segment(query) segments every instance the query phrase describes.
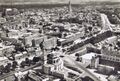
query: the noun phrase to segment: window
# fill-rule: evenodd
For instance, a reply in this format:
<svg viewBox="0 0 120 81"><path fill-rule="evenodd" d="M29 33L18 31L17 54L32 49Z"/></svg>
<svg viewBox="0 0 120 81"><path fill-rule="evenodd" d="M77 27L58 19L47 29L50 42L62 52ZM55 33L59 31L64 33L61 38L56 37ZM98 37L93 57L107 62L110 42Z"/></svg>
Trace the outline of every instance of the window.
<svg viewBox="0 0 120 81"><path fill-rule="evenodd" d="M55 63L56 63L55 59L54 62Z"/></svg>

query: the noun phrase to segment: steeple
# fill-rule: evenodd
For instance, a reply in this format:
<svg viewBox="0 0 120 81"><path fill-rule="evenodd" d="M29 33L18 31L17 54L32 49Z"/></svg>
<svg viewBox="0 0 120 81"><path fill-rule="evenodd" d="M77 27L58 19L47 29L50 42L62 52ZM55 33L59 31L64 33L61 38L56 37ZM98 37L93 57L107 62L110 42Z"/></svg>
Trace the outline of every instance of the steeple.
<svg viewBox="0 0 120 81"><path fill-rule="evenodd" d="M71 4L71 0L69 0L68 9L70 16L72 13L72 9Z"/></svg>

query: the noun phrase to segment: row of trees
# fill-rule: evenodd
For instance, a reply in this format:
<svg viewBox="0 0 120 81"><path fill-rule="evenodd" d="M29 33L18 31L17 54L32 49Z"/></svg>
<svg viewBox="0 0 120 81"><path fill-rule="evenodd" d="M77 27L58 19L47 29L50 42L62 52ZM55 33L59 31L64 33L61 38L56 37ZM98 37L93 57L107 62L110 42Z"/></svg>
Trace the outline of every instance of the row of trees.
<svg viewBox="0 0 120 81"><path fill-rule="evenodd" d="M1 65L0 68L0 72L1 76L3 73L7 73L11 71L11 70L15 70L15 67L16 69L18 64L17 61L13 61L12 63L7 63L7 65L3 66L5 65Z"/></svg>

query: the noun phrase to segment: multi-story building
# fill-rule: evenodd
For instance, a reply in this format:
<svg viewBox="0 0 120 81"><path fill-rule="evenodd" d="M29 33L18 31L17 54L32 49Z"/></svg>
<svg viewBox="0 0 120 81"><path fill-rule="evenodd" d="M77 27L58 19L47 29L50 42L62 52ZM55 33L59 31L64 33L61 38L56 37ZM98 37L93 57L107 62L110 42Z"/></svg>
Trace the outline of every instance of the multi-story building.
<svg viewBox="0 0 120 81"><path fill-rule="evenodd" d="M55 72L59 72L63 70L63 63L62 59L59 58L61 57L59 57L54 53L50 54L48 54L47 57L48 58L44 61L47 61L43 63L45 63L43 66L43 72L47 74L50 74L55 71Z"/></svg>
<svg viewBox="0 0 120 81"><path fill-rule="evenodd" d="M4 56L5 55L10 56L8 54L12 53L12 50L13 52L15 47L11 45L12 46L2 46L0 49L0 56Z"/></svg>
<svg viewBox="0 0 120 81"><path fill-rule="evenodd" d="M40 42L41 43L45 40L47 40L47 37L45 36L40 36L42 37L34 38L32 41L32 46L35 47L40 46Z"/></svg>

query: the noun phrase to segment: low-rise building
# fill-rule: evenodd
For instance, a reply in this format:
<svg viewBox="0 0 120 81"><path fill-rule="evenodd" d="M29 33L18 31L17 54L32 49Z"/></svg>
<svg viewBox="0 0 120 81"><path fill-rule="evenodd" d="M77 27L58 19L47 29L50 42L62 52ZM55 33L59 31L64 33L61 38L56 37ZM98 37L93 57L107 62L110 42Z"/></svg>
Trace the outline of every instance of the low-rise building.
<svg viewBox="0 0 120 81"><path fill-rule="evenodd" d="M12 46L1 46L0 49L0 56L5 56L3 55L10 56L8 54L12 53L12 50L13 52L15 47L11 45Z"/></svg>

